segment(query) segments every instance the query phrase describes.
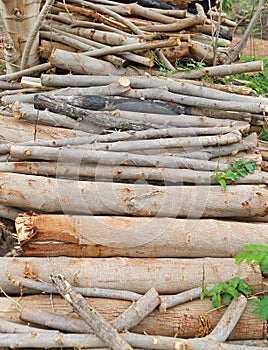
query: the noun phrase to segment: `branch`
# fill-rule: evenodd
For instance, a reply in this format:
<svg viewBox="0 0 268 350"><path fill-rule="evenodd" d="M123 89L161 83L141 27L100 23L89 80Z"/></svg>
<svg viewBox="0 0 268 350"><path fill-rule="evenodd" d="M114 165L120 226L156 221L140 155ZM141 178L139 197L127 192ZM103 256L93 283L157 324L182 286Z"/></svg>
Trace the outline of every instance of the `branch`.
<svg viewBox="0 0 268 350"><path fill-rule="evenodd" d="M228 58L226 62L226 64L231 64L229 63L233 62L238 59L240 53L246 45L248 39L257 22L259 19L262 12L265 8L265 0L260 0L257 8L251 20L238 44L234 47L228 50Z"/></svg>
<svg viewBox="0 0 268 350"><path fill-rule="evenodd" d="M28 38L23 51L21 63L21 70L22 70L26 69L29 56L32 46L33 43L38 32L42 25L42 23L45 17L54 1L55 0L46 0L46 2L42 9L34 26L31 33Z"/></svg>
<svg viewBox="0 0 268 350"><path fill-rule="evenodd" d="M91 306L85 300L80 293L76 292L68 281L61 274L51 276L52 281L57 287L60 293L65 299L73 308L77 314L83 318L84 320L94 331L103 341L106 345L112 349L117 350L131 350L132 348L119 334L114 327L113 327Z"/></svg>

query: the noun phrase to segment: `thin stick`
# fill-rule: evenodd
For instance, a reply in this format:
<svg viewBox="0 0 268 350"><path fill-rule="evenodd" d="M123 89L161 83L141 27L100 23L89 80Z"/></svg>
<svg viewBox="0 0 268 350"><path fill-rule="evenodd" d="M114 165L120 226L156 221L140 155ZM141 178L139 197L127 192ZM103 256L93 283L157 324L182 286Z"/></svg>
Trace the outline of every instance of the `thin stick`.
<svg viewBox="0 0 268 350"><path fill-rule="evenodd" d="M43 20L44 22L45 17L53 3L54 3L54 0L46 0L46 1L38 17L37 21L36 21L31 33L27 39L23 52L22 56L21 65L21 70L22 70L26 69L29 57L30 51L31 51L32 45L39 30L42 25Z"/></svg>
<svg viewBox="0 0 268 350"><path fill-rule="evenodd" d="M143 296L138 293L133 292L124 290L106 289L102 288L91 288L75 287L76 291L82 295L88 297L95 297L106 298L126 300L132 301L136 301ZM16 276L12 276L20 286L27 288L39 290L46 293L58 293L58 289L50 283L38 281L26 278Z"/></svg>
<svg viewBox="0 0 268 350"><path fill-rule="evenodd" d="M98 11L102 13L106 14L114 18L120 22L121 23L125 25L134 33L142 36L144 35L143 31L142 31L126 18L109 9L104 6L93 4L90 2L85 1L81 0L72 0L72 2L89 8L93 10Z"/></svg>
<svg viewBox="0 0 268 350"><path fill-rule="evenodd" d="M33 75L37 73L40 73L52 68L53 66L54 65L50 62L48 62L43 64L42 64L16 72L0 76L0 81L8 81L15 80L19 79L24 76L29 76Z"/></svg>
<svg viewBox="0 0 268 350"><path fill-rule="evenodd" d="M57 287L60 293L65 299L74 309L76 313L84 319L84 320L94 331L103 341L107 346L114 350L131 350L132 348L106 320L91 306L90 306L82 296L82 295L75 291L69 282L61 274L51 276L52 281Z"/></svg>

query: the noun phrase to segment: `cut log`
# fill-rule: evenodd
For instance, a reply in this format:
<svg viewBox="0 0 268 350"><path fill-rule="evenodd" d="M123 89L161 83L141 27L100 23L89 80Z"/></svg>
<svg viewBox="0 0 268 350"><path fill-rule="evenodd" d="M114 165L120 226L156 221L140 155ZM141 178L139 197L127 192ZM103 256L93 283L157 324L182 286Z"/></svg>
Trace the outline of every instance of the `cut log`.
<svg viewBox="0 0 268 350"><path fill-rule="evenodd" d="M0 205L0 217L9 219L14 221L18 216L21 212L22 211L16 208L10 207L9 207L2 205Z"/></svg>
<svg viewBox="0 0 268 350"><path fill-rule="evenodd" d="M144 75L146 71L142 69L133 68L131 67L124 68L120 68L115 67L112 63L90 57L84 54L78 53L74 53L58 49L56 49L52 54L49 59L50 63L58 68L69 71L73 71L78 74L88 74L101 75L105 74L110 75L120 75L118 76L127 75L131 76L136 75ZM178 45L177 41L172 41L169 46L176 46Z"/></svg>
<svg viewBox="0 0 268 350"><path fill-rule="evenodd" d="M55 100L48 96L40 95L36 95L34 103L35 108L39 109L43 109L48 108L50 111L66 115L78 121L84 121L85 123L94 124L100 127L113 128L128 130L143 130L153 128L161 128L160 125L156 125L145 121L132 121L128 119L119 118L110 113L98 111L93 111L71 105L67 103L59 101L55 104Z"/></svg>
<svg viewBox="0 0 268 350"><path fill-rule="evenodd" d="M169 309L165 312L161 312L157 309L149 315L138 325L131 329L132 332L141 333L146 332L146 334L185 338L196 337L200 323L199 315L206 315L213 329L225 311L225 308L220 308L216 310L211 310L211 302L208 297L202 301L198 300L191 301L186 303ZM252 313L253 307L249 302L247 307L239 321L228 339L262 339L266 337L266 332L267 326L265 320L260 320L258 316ZM15 301L19 302L22 308L38 308L41 312L44 311L70 317L67 319L76 321L75 315L71 307L61 298L57 296L53 296L53 306L50 301L49 296L39 295L33 296L25 296L22 298L13 297ZM132 303L125 301L104 299L98 298L86 298L109 322L117 317L129 307ZM23 322L19 317L20 315L17 309L17 305L7 298L0 298L0 315L2 319L19 323ZM38 312L34 317L38 320Z"/></svg>
<svg viewBox="0 0 268 350"><path fill-rule="evenodd" d="M216 180L211 178L214 172L201 171L197 171L189 169L173 169L148 167L126 166L110 166L90 164L79 164L79 168L76 163L46 162L22 162L9 162L0 162L0 171L3 172L17 173L29 175L36 175L51 176L61 178L70 178L74 179L83 178L94 179L97 181L106 179L112 182L120 182L120 180L139 181L157 181L161 183L186 184L211 185L219 184ZM244 178L237 179L235 184L268 184L268 174L264 171L259 171L255 170L254 174L250 174ZM244 156L237 160L246 159L253 160ZM224 157L220 159L222 161L227 157ZM229 184L232 182L228 181L226 182ZM9 150L9 145L8 147L7 154ZM257 160L255 157L253 161Z"/></svg>
<svg viewBox="0 0 268 350"><path fill-rule="evenodd" d="M47 126L45 125L37 125L23 121L17 121L9 117L0 116L0 136L2 140L7 143L33 141L53 139L58 139L71 137L84 136L89 135L86 132L77 130L71 130L63 128Z"/></svg>
<svg viewBox="0 0 268 350"><path fill-rule="evenodd" d="M236 74L251 72L260 71L264 70L263 69L263 62L261 61L254 61L250 62L244 63L229 64L218 66L208 67L202 68L198 70L192 70L188 72L180 72L173 75L174 78L185 79L198 79L207 76L219 76L217 77Z"/></svg>
<svg viewBox="0 0 268 350"><path fill-rule="evenodd" d="M19 101L15 101L11 107L13 115L16 120L22 120L31 123L39 125L44 125L71 129L84 131L89 133L102 131L102 128L98 128L95 124L85 123L82 121L75 121L74 119L61 114L57 114L49 111L48 110L40 111L32 107L32 105L20 103Z"/></svg>
<svg viewBox="0 0 268 350"><path fill-rule="evenodd" d="M151 259L141 258L137 259L133 258L101 258L97 259L93 258L75 258L59 257L47 259L39 258L23 258L0 258L2 274L1 275L1 286L7 294L19 294L21 288L15 284L12 276L24 276L25 271L29 271L41 280L49 283L52 270L56 270L60 274L64 273L73 285L80 287L102 288L115 289L122 289L132 291L143 294L153 287L157 290L159 294L169 294L178 293L196 287L196 284L210 284L217 283L221 281L228 281L231 277L236 276L244 279L253 289L253 293L258 292L262 292L262 276L259 268L245 263L236 266L233 258L201 258L193 259L157 258ZM25 294L33 291L24 289Z"/></svg>
<svg viewBox="0 0 268 350"><path fill-rule="evenodd" d="M215 109L217 103L221 101L232 102L244 102L248 104L251 103L255 104L258 103L263 105L268 104L268 99L259 97L240 95L237 96L230 93L224 92L219 93L217 90L210 88L196 85L188 83L184 83L172 78L156 77L132 77L128 77L131 89L146 89L148 88L161 89L165 88L166 90L175 94L195 97L202 97L200 98L215 100L215 106L209 106ZM80 86L94 86L110 84L117 81L121 77L100 77L96 76L94 80L90 80L90 77L82 77L76 82L80 82ZM85 89L76 90L70 89L70 94L79 95L78 91L84 95L93 93L85 93ZM195 106L202 107L200 103L199 104L197 99ZM158 95L155 99L161 100ZM68 81L73 79L65 77ZM173 103L181 103L174 100ZM77 80L74 77L73 83ZM244 112L250 112L250 109L249 109ZM219 68L218 66L210 68ZM221 68L226 66L220 66ZM64 91L62 94L66 94ZM209 107L208 105L203 107ZM195 72L196 70L190 71ZM258 62L255 61L251 63Z"/></svg>
<svg viewBox="0 0 268 350"><path fill-rule="evenodd" d="M11 160L27 160L36 159L52 161L57 161L61 163L68 162L68 163L72 162L77 164L78 167L80 163L88 163L112 165L128 165L144 167L152 166L157 168L162 167L178 169L191 169L205 171L225 170L229 167L216 161L207 161L206 155L200 158L193 159L192 154L190 152L183 155L178 154L177 156L162 153L165 151L159 152L158 150L156 155L138 154L123 152L101 151L97 151L85 148L68 148L68 147L57 149L59 148L32 146L28 146L10 145L10 152ZM219 153L221 149L217 149L214 147Z"/></svg>
<svg viewBox="0 0 268 350"><path fill-rule="evenodd" d="M268 245L267 231L268 223L254 223L223 221L210 219L199 220L162 218L137 218L125 217L46 215L34 215L32 216L21 216L16 219L16 225L19 243L24 256L56 256L60 255L80 257L103 257L116 256L139 257L200 257L204 256L217 257L231 257L241 251L243 247L249 243L254 231L254 243Z"/></svg>
<svg viewBox="0 0 268 350"><path fill-rule="evenodd" d="M14 206L19 208L46 211L51 213L56 212L87 214L117 215L124 214L136 216L195 217L212 217L263 218L267 217L267 202L268 198L266 185L247 185L227 186L226 192L219 186L170 186L162 186L123 184L103 182L75 181L49 178L38 176L25 175L10 173L0 173L1 182L0 195L0 203L7 206Z"/></svg>

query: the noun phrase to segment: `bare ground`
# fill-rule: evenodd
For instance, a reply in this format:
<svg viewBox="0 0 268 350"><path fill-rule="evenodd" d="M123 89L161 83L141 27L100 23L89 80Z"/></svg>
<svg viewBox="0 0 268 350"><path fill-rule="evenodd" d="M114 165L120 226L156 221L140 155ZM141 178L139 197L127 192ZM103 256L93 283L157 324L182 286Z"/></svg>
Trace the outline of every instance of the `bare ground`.
<svg viewBox="0 0 268 350"><path fill-rule="evenodd" d="M268 58L268 40L263 40L258 38L252 37L250 37L245 48L242 53L243 56L249 56L261 58ZM239 43L240 38L239 36L235 36L233 41L233 45L235 45L238 41Z"/></svg>

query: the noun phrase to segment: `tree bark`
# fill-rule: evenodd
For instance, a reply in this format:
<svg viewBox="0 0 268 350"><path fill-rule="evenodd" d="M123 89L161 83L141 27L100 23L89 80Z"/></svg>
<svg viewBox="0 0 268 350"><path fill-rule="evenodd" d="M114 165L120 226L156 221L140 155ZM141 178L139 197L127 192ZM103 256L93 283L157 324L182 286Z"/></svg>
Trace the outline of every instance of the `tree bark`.
<svg viewBox="0 0 268 350"><path fill-rule="evenodd" d="M132 328L131 332L148 334L152 336L157 335L173 337L180 338L192 338L197 335L199 326L199 316L203 314L207 316L212 328L216 326L226 310L225 306L216 310L212 310L210 298L205 298L203 301L195 300L173 307L164 312L157 309L150 314L138 325ZM13 297L15 301L19 302L22 308L22 316L31 316L31 319L26 318L24 320L37 324L33 321L38 320L38 312L34 315L29 315L29 308L39 309L42 317L43 312L55 313L55 320L57 315L66 319L65 328L67 332L67 320L75 326L77 318L72 309L63 299L53 294L53 306L51 303L49 295L33 295L35 296ZM264 320L260 320L258 316L252 313L253 307L249 302L244 312L229 338L230 340L241 339L262 339L266 337L266 332L267 326ZM104 316L106 320L111 322L130 306L131 302L98 298L86 298L100 314ZM2 297L0 300L1 309L0 313L1 319L15 322L21 324L25 324L20 318L20 313L17 309L17 305L7 298ZM76 328L77 332L80 329ZM149 347L154 349L156 347Z"/></svg>
<svg viewBox="0 0 268 350"><path fill-rule="evenodd" d="M25 44L30 34L38 16L41 0L34 1L32 0L25 0L22 5L21 1L14 0L8 1L1 1L2 16L4 23L5 27L12 39L12 44L13 48L10 47L5 49L5 58L7 62L7 72L8 74L19 70L21 62L23 50L24 50ZM30 51L29 62L28 61L29 66L33 66L37 65L39 61L38 56L38 52L39 38L37 35L34 40Z"/></svg>
<svg viewBox="0 0 268 350"><path fill-rule="evenodd" d="M9 207L2 205L0 205L0 217L9 219L14 221L18 216L21 212L22 211L16 208L10 207Z"/></svg>
<svg viewBox="0 0 268 350"><path fill-rule="evenodd" d="M1 129L0 133L2 140L6 143L17 143L31 141L58 139L69 137L85 136L89 134L85 132L77 130L71 130L63 128L58 127L54 127L29 123L25 121L17 121L12 118L8 117L0 117L0 121Z"/></svg>
<svg viewBox="0 0 268 350"><path fill-rule="evenodd" d="M210 185L218 184L216 180L211 178L214 172L202 171L197 171L189 169L173 169L148 167L126 166L110 166L90 164L79 164L79 168L76 163L46 162L26 162L22 161L18 162L10 162L0 163L0 172L16 173L32 175L38 175L76 179L80 178L97 179L106 179L115 182L120 182L120 180L139 181L157 181L161 183L185 184ZM268 184L268 176L266 172L256 170L253 174L249 174L247 177L236 180L235 184ZM238 160L245 159L249 161L254 161L261 166L256 158L252 159L245 154L243 157L239 157ZM8 144L5 152L0 149L0 152L8 154L10 146ZM220 163L227 157L223 157L219 163ZM227 180L228 185L232 183Z"/></svg>
<svg viewBox="0 0 268 350"><path fill-rule="evenodd" d="M148 218L81 216L51 215L21 216L16 219L16 227L21 250L24 256L56 256L60 255L82 257L106 257L115 256L138 257L200 257L204 256L217 257L232 257L242 250L243 246L248 244L254 231L254 243L268 245L266 234L268 223L254 223L223 221L212 219L195 220L185 219L157 218ZM113 231L116 226L116 232Z"/></svg>
<svg viewBox="0 0 268 350"><path fill-rule="evenodd" d="M114 350L131 350L132 348L119 334L114 327L111 326L98 312L98 311L87 302L80 293L78 293L66 279L63 275L58 274L56 275L52 275L51 278L53 282L57 287L60 293L64 298L73 308L78 315L83 318L86 324L90 326L98 337L103 341L105 345Z"/></svg>
<svg viewBox="0 0 268 350"><path fill-rule="evenodd" d="M120 257L110 258L79 258L56 257L48 259L30 257L26 258L0 258L2 272L1 279L1 286L6 293L12 295L20 294L20 287L13 282L12 276L24 276L25 270L29 270L41 280L49 283L52 270L65 275L71 283L79 287L83 287L117 289L121 289L143 294L153 287L157 290L159 294L172 294L194 288L199 282L201 285L208 284L217 283L221 281L227 281L234 276L242 278L251 286L253 293L262 292L262 276L259 268L245 263L236 266L233 258L202 258L192 259L158 258L151 259L145 258L124 258ZM28 293L33 291L25 289L23 293Z"/></svg>
<svg viewBox="0 0 268 350"><path fill-rule="evenodd" d="M75 120L74 119L62 114L58 114L51 112L47 110L37 110L29 104L24 104L18 101L16 101L12 104L11 108L14 118L18 120L22 120L30 123L50 126L59 127L76 130L80 130L88 133L101 132L103 129L96 126L96 125L88 123L81 121L80 122Z"/></svg>
<svg viewBox="0 0 268 350"><path fill-rule="evenodd" d="M226 192L219 186L166 186L161 186L125 184L102 182L77 181L49 178L38 176L5 173L1 173L0 203L7 206L13 206L23 209L41 210L51 212L77 213L91 215L100 214L105 215L124 214L137 216L186 217L198 218L203 217L253 218L265 219L267 215L267 185L247 185L227 186Z"/></svg>

